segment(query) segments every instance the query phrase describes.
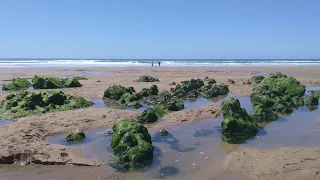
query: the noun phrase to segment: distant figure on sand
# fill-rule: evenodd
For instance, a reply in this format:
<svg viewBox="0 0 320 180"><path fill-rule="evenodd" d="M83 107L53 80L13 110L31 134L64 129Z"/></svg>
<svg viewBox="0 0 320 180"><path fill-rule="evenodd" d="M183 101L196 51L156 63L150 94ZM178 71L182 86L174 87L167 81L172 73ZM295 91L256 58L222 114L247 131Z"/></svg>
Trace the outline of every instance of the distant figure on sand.
<svg viewBox="0 0 320 180"><path fill-rule="evenodd" d="M152 65L153 68L153 60L151 65Z"/></svg>
<svg viewBox="0 0 320 180"><path fill-rule="evenodd" d="M160 61L158 61L158 65L160 68Z"/></svg>

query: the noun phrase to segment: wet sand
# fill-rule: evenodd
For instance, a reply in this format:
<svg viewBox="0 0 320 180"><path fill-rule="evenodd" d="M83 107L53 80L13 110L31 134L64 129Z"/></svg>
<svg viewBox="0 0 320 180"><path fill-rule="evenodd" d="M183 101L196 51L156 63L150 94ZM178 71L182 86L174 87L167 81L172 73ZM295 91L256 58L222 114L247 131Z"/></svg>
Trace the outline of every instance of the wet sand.
<svg viewBox="0 0 320 180"><path fill-rule="evenodd" d="M188 80L192 78L202 78L207 77L214 78L219 83L229 84L229 88L232 93L242 96L249 96L254 86L252 85L243 85L251 76L261 74L263 75L274 72L282 72L295 77L303 84L310 86L319 85L320 77L319 67L252 67L248 68L242 67L217 67L205 68L185 67L183 68L117 68L81 69L74 68L70 69L55 68L51 69L1 69L0 76L0 84L4 84L13 77L20 77L29 78L36 74L60 77L67 77L76 75L85 76L89 79L81 81L84 86L80 88L62 89L61 90L76 96L82 96L88 99L93 99L102 98L104 90L109 86L116 85L133 86L137 91L155 84L159 87L159 90L168 90L175 86L169 85L172 81L178 83L183 80ZM12 161L19 158L22 152L32 155L40 163L56 163L67 164L90 165L102 164L99 162L94 162L84 158L81 149L74 147L67 147L59 145L47 144L46 138L53 135L64 134L76 130L87 130L102 127L111 127L116 122L123 119L134 119L139 113L132 111L116 110L101 108L89 108L27 117L18 119L12 124L0 127L0 159L2 163ZM165 123L155 124L152 128L156 128L189 123L205 119L213 119L219 116L222 107L217 103L213 103L196 109L186 110L168 114L163 119ZM136 82L140 75L151 75L160 79L160 82L150 83ZM14 178L14 174L9 170L1 169L0 177L4 177L10 180L10 172ZM227 165L232 170L242 173L247 172L250 167L245 165L242 169ZM227 162L231 162L239 156L233 154L227 157ZM59 179L66 179L73 175L66 172ZM6 92L0 92L0 100L4 99L6 95L11 94ZM103 167L109 170L104 170L108 174L112 174L114 170L110 167ZM32 177L41 179L41 169L39 173L35 173ZM295 148L290 148L294 150L289 151L289 157L294 157ZM233 79L236 83L232 85L228 83L228 79ZM302 154L309 152L311 150L305 149L301 149ZM269 178L263 174L258 176L248 176L251 177L262 177ZM21 167L21 172L29 171ZM95 171L93 167L87 171ZM79 167L79 172L81 172L83 167ZM63 171L58 168L56 172ZM278 151L280 156L282 151ZM259 168L257 171L262 172ZM265 166L269 166L266 162Z"/></svg>

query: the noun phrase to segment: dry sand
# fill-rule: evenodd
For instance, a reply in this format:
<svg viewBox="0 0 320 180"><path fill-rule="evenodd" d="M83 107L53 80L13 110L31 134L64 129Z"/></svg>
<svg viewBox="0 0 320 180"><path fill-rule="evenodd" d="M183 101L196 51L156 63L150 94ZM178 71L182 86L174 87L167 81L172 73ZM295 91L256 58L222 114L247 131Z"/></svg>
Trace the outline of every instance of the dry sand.
<svg viewBox="0 0 320 180"><path fill-rule="evenodd" d="M261 74L264 75L274 72L282 72L295 77L305 85L309 86L314 85L319 85L320 77L320 72L318 67L252 67L248 68L242 67L218 67L204 68L187 67L183 68L118 68L78 69L74 68L70 69L55 68L51 69L1 69L0 74L0 84L4 84L13 77L19 77L32 78L34 74L62 77L87 74L88 80L81 81L84 86L80 88L62 89L62 91L77 96L82 96L88 99L102 98L105 89L113 85L119 85L132 86L138 91L146 87L156 84L160 90L168 90L175 86L169 85L172 81L178 83L184 80L188 80L192 78L203 78L207 76L215 79L219 83L223 83L228 84L228 79L233 79L236 83L229 86L230 91L235 94L242 96L249 96L254 86L250 85L242 85L253 75ZM63 164L95 165L100 163L87 160L83 157L81 149L49 144L46 143L46 137L58 134L65 134L71 131L78 130L86 130L98 127L111 127L116 122L123 119L133 119L139 114L133 111L129 111L93 108L87 108L71 111L59 112L27 117L18 119L13 123L7 126L0 127L0 159L1 163L10 163L20 158L25 153L32 156L34 163L47 164L52 164L56 163ZM261 153L261 158L266 157L269 152L271 157L274 156L273 160L269 160L259 161L259 166L255 165L255 171L251 170L251 158L254 163L258 164L258 160L251 157L252 153L257 153L253 150L245 150L246 154L241 156L239 163L244 165L239 167L235 163L242 153L238 152L232 153L228 156L225 162L226 166L237 172L244 173L250 177L270 179L265 173L264 169L271 168L277 160L277 156L288 159L303 155L308 156L311 151L319 163L320 153L317 154L317 149L300 149L297 155L297 149L292 148L286 151L282 150L275 150ZM150 126L157 128L213 118L217 117L221 111L221 105L215 103L196 109L171 113L165 116L162 124ZM301 168L304 174L309 174L303 177L314 177L308 173L313 171L314 167L308 164L300 163L296 161L295 168ZM136 82L140 75L151 75L160 79L160 82L152 83ZM285 173L286 168L279 168L274 170L277 175L271 177L282 178ZM0 95L0 101L4 99L9 93L3 91ZM113 171L110 167L108 172L112 173ZM94 71L100 73L89 74Z"/></svg>

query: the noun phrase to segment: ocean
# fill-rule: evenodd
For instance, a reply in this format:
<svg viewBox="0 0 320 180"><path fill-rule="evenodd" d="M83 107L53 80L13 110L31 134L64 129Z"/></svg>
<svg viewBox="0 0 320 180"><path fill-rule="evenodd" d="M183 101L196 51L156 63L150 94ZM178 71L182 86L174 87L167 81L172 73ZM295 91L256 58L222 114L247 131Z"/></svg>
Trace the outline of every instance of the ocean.
<svg viewBox="0 0 320 180"><path fill-rule="evenodd" d="M168 67L200 66L309 66L316 66L320 65L320 59L65 59L43 58L0 58L0 68L10 68L33 67L146 67L151 66L151 62L153 61L156 67L158 61L161 61L161 66Z"/></svg>

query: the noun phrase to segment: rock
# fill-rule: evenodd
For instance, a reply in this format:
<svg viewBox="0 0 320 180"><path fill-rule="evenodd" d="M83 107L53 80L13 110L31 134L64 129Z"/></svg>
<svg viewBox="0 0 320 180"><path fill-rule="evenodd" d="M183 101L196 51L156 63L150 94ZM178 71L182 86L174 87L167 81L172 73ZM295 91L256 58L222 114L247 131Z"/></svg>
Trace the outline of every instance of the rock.
<svg viewBox="0 0 320 180"><path fill-rule="evenodd" d="M32 82L34 89L52 89L63 88L63 80L59 78L49 77L47 77L35 75L33 79L32 78Z"/></svg>
<svg viewBox="0 0 320 180"><path fill-rule="evenodd" d="M2 86L2 90L4 91L8 91L23 90L28 89L31 85L31 83L26 79L18 78L14 78L12 81L12 83L8 84Z"/></svg>
<svg viewBox="0 0 320 180"><path fill-rule="evenodd" d="M82 142L84 141L86 137L84 132L74 132L70 134L66 137L66 141L69 143L73 143Z"/></svg>
<svg viewBox="0 0 320 180"><path fill-rule="evenodd" d="M140 76L140 78L136 81L141 82L156 82L160 80L151 76L143 75L144 76Z"/></svg>
<svg viewBox="0 0 320 180"><path fill-rule="evenodd" d="M247 82L247 84L254 84L255 85L260 84L260 82L266 77L262 76L254 76L250 78Z"/></svg>
<svg viewBox="0 0 320 180"><path fill-rule="evenodd" d="M292 102L295 108L296 107L303 106L304 103L303 98L304 97L300 97L296 96L292 98Z"/></svg>
<svg viewBox="0 0 320 180"><path fill-rule="evenodd" d="M73 78L69 78L65 79L64 86L66 88L77 87L81 87L82 85L77 78L71 77Z"/></svg>
<svg viewBox="0 0 320 180"><path fill-rule="evenodd" d="M215 84L216 82L216 80L215 79L211 79L211 77L208 81L208 84Z"/></svg>
<svg viewBox="0 0 320 180"><path fill-rule="evenodd" d="M214 84L216 85L211 85L203 86L200 90L200 92L201 96L209 99L212 98L222 95L225 95L229 93L229 91L228 86L223 84L218 85Z"/></svg>
<svg viewBox="0 0 320 180"><path fill-rule="evenodd" d="M153 148L150 134L148 132L147 128L140 123L135 121L123 120L114 125L113 130L111 147L112 147L114 155L117 157L115 163L119 166L123 167L126 169L139 169L149 165L152 163L153 155Z"/></svg>
<svg viewBox="0 0 320 180"><path fill-rule="evenodd" d="M250 114L250 117L255 121L259 122L274 121L278 119L278 115L270 110L271 109L266 108L261 105L257 105L259 106L255 106L253 110Z"/></svg>
<svg viewBox="0 0 320 180"><path fill-rule="evenodd" d="M150 108L149 108L145 110L137 117L137 121L144 124L153 123L157 121L158 119L158 117L155 110Z"/></svg>
<svg viewBox="0 0 320 180"><path fill-rule="evenodd" d="M297 98L301 98L305 92L305 86L300 84L301 83L292 77L287 77L286 75L279 73L275 73L263 79L259 85L255 88L254 88L251 96L251 100L254 107L260 104L267 108L271 109L273 111L283 113L288 113L292 112L294 107L300 103ZM293 102L295 96L296 98L296 102Z"/></svg>
<svg viewBox="0 0 320 180"><path fill-rule="evenodd" d="M228 79L228 83L233 84L235 84L235 81L231 79Z"/></svg>
<svg viewBox="0 0 320 180"><path fill-rule="evenodd" d="M158 95L159 90L158 89L156 85L152 85L148 90L148 88L144 88L138 93L139 95L137 96L146 97L153 95Z"/></svg>
<svg viewBox="0 0 320 180"><path fill-rule="evenodd" d="M227 138L224 139L235 139L239 138L244 139L251 137L254 137L257 133L259 131L260 127L257 122L254 121L247 113L245 109L241 108L239 100L234 98L230 98L222 103L222 106L223 120L221 123L222 130L222 134Z"/></svg>
<svg viewBox="0 0 320 180"><path fill-rule="evenodd" d="M172 101L169 101L164 104L165 108L169 110L170 111L178 111L182 109L184 109L184 104L175 100L170 100Z"/></svg>
<svg viewBox="0 0 320 180"><path fill-rule="evenodd" d="M14 94L7 96L5 100L0 103L0 117L3 118L10 119L27 116L32 115L40 114L49 112L62 111L76 109L91 106L93 102L90 102L81 97L74 97L70 95L64 93L60 91L31 92L24 92L19 93L14 95Z"/></svg>
<svg viewBox="0 0 320 180"><path fill-rule="evenodd" d="M167 136L168 135L168 131L164 129L161 129L159 134L161 135L159 136Z"/></svg>
<svg viewBox="0 0 320 180"><path fill-rule="evenodd" d="M171 83L167 85L176 85L176 83L174 82Z"/></svg>
<svg viewBox="0 0 320 180"><path fill-rule="evenodd" d="M320 91L312 91L313 95L318 99L320 99Z"/></svg>
<svg viewBox="0 0 320 180"><path fill-rule="evenodd" d="M143 106L139 103L140 102L134 101L126 104L127 106L132 107L136 109L140 108Z"/></svg>
<svg viewBox="0 0 320 180"><path fill-rule="evenodd" d="M79 81L80 80L89 80L87 78L80 76L73 76L75 77L71 77Z"/></svg>
<svg viewBox="0 0 320 180"><path fill-rule="evenodd" d="M140 98L134 94L132 94L128 92L127 92L121 96L119 100L120 103L124 104L139 100Z"/></svg>
<svg viewBox="0 0 320 180"><path fill-rule="evenodd" d="M181 98L185 98L189 92L197 92L204 84L204 82L200 79L192 79L189 81L182 81L180 86L180 84L179 84L174 88L172 90L172 94L174 97Z"/></svg>
<svg viewBox="0 0 320 180"><path fill-rule="evenodd" d="M211 79L209 77L205 77L204 80L205 81L209 81Z"/></svg>
<svg viewBox="0 0 320 180"><path fill-rule="evenodd" d="M155 111L157 116L160 118L164 116L164 115L169 113L168 109L162 104L158 104L160 105L156 105L154 109L154 111Z"/></svg>
<svg viewBox="0 0 320 180"><path fill-rule="evenodd" d="M104 93L104 97L112 100L119 100L123 94L128 93L132 94L134 91L135 90L131 88L127 88L123 86L119 85L115 85L106 89Z"/></svg>
<svg viewBox="0 0 320 180"><path fill-rule="evenodd" d="M246 83L244 82L242 82L242 85L246 85Z"/></svg>
<svg viewBox="0 0 320 180"><path fill-rule="evenodd" d="M308 96L303 97L303 103L304 101L303 105L308 107L309 106L317 106L319 101L320 100L316 97L315 97L313 93L312 93Z"/></svg>

